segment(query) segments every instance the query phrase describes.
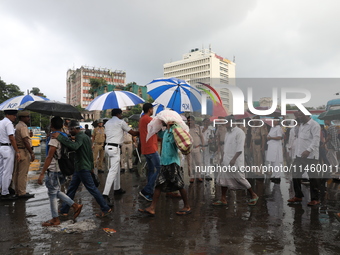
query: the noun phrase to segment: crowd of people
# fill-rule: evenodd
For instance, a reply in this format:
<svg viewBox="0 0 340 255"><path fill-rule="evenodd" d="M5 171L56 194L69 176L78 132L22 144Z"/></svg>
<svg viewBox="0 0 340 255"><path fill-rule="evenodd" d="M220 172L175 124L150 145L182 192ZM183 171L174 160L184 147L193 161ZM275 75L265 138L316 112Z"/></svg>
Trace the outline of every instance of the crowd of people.
<svg viewBox="0 0 340 255"><path fill-rule="evenodd" d="M138 210L152 216L156 214L156 205L162 192L166 192L167 196L182 198L184 203L176 215L188 215L192 211L185 188L184 171L189 175L189 183L198 183L206 181L214 181L221 189L220 198L211 205L216 206L227 206L227 189L235 190L240 189L247 190L249 195L248 206L256 206L259 197L252 188L247 178L269 178L275 184L279 185L283 174L283 166L289 166L289 172L293 180L294 196L286 202L291 203L301 203L304 196L301 187L302 180L308 179L310 186L310 199L307 206L316 206L320 204L320 189L328 178L339 179L339 175L332 176L331 172L337 172L338 163L337 154L340 149L337 126L326 120L325 125L321 125L300 110L295 113L295 125L289 128L282 126L279 117L264 125L249 125L249 120L255 122L262 116L255 116L247 120L248 125L243 125L232 116L218 118L222 121L214 126L209 118L202 120L202 126L198 125L194 116L184 117L191 138L188 142L192 144L191 151L188 155L181 155L173 131L177 126L176 121L162 121L162 130L150 136L148 127L153 119L153 105L146 102L143 106L143 114L138 124L138 131L134 130L123 118L122 109L113 109L111 118L104 124L102 120L98 120L98 126L91 132L87 126L84 133L77 120L64 121L59 117L51 118L49 138L46 143L46 157L38 181L39 185L45 183L49 195L52 219L44 222L42 226L54 226L60 224L59 215L67 216L71 207L73 211L73 218L76 219L81 212L83 205L75 203L74 199L78 186L82 183L97 202L101 210L96 217L105 217L112 212L113 202L110 197L111 190L116 195L123 195L126 191L121 187L120 174L126 170L133 171L132 150L136 149L138 154L144 155L147 164L146 185L140 190L139 195L151 204L147 207ZM0 177L1 199L8 200L33 197L34 195L26 192L27 178L30 162L35 159L30 140L30 135L28 131L29 113L24 111L19 113L15 110L6 110L4 119L0 121ZM60 190L65 178L59 168L58 160L61 156L62 146L76 152L74 171L66 194ZM102 194L95 184L93 176L104 173L105 168L109 169ZM251 176L241 170L248 166L251 171ZM58 197L63 203L58 211ZM224 171L216 171L211 169L223 169L216 166L223 166ZM16 117L19 121L14 129ZM318 167L324 171L314 171ZM340 214L336 215L340 220Z"/></svg>

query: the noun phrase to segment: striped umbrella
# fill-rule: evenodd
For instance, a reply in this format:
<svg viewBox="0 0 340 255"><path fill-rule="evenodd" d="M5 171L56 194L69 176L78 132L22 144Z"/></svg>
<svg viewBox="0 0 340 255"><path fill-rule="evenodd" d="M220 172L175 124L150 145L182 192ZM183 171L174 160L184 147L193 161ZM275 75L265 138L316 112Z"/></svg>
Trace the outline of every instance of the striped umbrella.
<svg viewBox="0 0 340 255"><path fill-rule="evenodd" d="M188 112L199 111L201 108L201 93L195 88L191 86L185 81L180 79L174 78L160 78L154 80L146 85L148 93L155 101L155 102L163 105L167 108L169 108L179 113L182 112Z"/></svg>
<svg viewBox="0 0 340 255"><path fill-rule="evenodd" d="M131 92L127 91L111 91L113 92L108 92L97 97L88 105L85 109L89 111L96 110L104 110L118 108L123 108L128 106L132 106L146 102L141 98L135 94Z"/></svg>
<svg viewBox="0 0 340 255"><path fill-rule="evenodd" d="M31 94L27 94L29 95L24 95L18 96L11 98L0 104L0 111L8 109L17 110L21 110L24 108L19 108L19 106L26 103L26 102L33 101L43 101L50 100L44 97L38 96Z"/></svg>

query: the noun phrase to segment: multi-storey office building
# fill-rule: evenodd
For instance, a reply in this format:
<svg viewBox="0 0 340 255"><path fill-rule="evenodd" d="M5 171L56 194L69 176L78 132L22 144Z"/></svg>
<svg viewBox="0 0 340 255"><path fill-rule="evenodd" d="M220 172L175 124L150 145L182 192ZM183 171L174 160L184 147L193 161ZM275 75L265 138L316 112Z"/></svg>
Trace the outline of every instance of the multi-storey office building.
<svg viewBox="0 0 340 255"><path fill-rule="evenodd" d="M106 80L108 84L114 87L119 86L124 86L126 82L126 71L112 71L106 68L98 68L92 67L82 66L77 69L69 69L67 72L67 88L66 99L67 103L75 106L79 104L82 108L86 108L93 99L91 93L89 92L91 88L90 81L91 78L102 78Z"/></svg>
<svg viewBox="0 0 340 255"><path fill-rule="evenodd" d="M200 50L197 48L190 51L190 52L183 55L183 59L175 62L167 63L163 65L164 73L164 77L168 78L173 77L185 80L195 87L199 88L203 86L200 82L210 85L216 89L220 96L223 104L228 111L228 112L232 112L232 97L231 97L228 89L223 88L223 84L228 85L235 85L235 63L216 54L209 49L204 49ZM222 89L221 86L216 86L217 84L222 84ZM206 86L205 89L211 92Z"/></svg>

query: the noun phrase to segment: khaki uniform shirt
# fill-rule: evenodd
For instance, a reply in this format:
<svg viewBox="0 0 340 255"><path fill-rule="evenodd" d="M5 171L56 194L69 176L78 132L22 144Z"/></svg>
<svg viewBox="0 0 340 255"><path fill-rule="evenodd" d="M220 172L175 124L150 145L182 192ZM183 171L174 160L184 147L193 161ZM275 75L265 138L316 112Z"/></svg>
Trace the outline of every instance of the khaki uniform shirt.
<svg viewBox="0 0 340 255"><path fill-rule="evenodd" d="M94 143L104 143L105 141L105 129L104 127L100 128L101 127L96 127L94 130L93 135L94 139Z"/></svg>
<svg viewBox="0 0 340 255"><path fill-rule="evenodd" d="M253 127L251 128L251 132L252 140L256 140L261 139L264 135L265 137L269 134L268 133L265 126L261 126L263 127Z"/></svg>
<svg viewBox="0 0 340 255"><path fill-rule="evenodd" d="M216 136L218 137L219 141L218 140L219 144L219 145L223 145L224 143L225 138L227 130L226 126L224 125L220 125L217 127Z"/></svg>
<svg viewBox="0 0 340 255"><path fill-rule="evenodd" d="M197 124L194 128L190 128L189 132L193 139L193 146L194 148L200 145L203 145L201 139L201 131L199 126Z"/></svg>
<svg viewBox="0 0 340 255"><path fill-rule="evenodd" d="M21 121L20 120L16 126L15 135L15 137L17 145L18 148L22 149L26 148L24 143L23 139L27 137L29 140L30 146L32 146L31 140L28 129L27 125L23 122Z"/></svg>

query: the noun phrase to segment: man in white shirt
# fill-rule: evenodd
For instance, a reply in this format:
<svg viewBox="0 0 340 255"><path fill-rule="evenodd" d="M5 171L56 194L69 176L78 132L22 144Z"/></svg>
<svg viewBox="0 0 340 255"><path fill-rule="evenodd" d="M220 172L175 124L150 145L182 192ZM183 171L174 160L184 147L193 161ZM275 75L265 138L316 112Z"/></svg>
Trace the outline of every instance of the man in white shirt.
<svg viewBox="0 0 340 255"><path fill-rule="evenodd" d="M305 171L309 173L308 174L310 181L310 190L311 202L308 203L309 206L314 206L320 204L319 193L319 177L317 171L311 171L313 164L315 169L318 163L319 155L320 133L320 125L315 121L300 111L298 111L297 116L301 124L300 124L296 140L295 157L292 170L293 172L293 184L295 193L294 197L288 200L289 203L294 203L302 201L303 194L301 190L301 181L302 175Z"/></svg>
<svg viewBox="0 0 340 255"><path fill-rule="evenodd" d="M126 193L120 186L120 155L121 153L120 148L124 141L124 131L134 136L138 136L139 132L131 129L126 122L122 120L122 109L112 109L112 118L106 122L105 126L106 144L105 148L105 152L108 156L109 160L109 173L108 173L103 194L105 200L109 206L112 206L109 196L110 191L113 183L114 183L114 195L120 195Z"/></svg>
<svg viewBox="0 0 340 255"><path fill-rule="evenodd" d="M4 110L5 115L4 119L0 121L0 178L1 200L12 200L18 198L15 196L10 194L8 189L11 183L14 166L14 159L20 160L20 154L16 142L14 135L15 131L14 128L13 123L16 119L17 110Z"/></svg>
<svg viewBox="0 0 340 255"><path fill-rule="evenodd" d="M252 189L251 185L245 177L245 175L241 168L245 166L244 158L244 154L245 134L240 128L235 125L234 128L231 124L231 122L236 122L232 115L225 117L228 122L226 125L227 131L225 136L224 145L222 167L226 167L225 171L220 171L217 176L216 183L217 185L221 186L221 199L213 203L214 206L222 206L227 205L226 195L228 189L234 190L241 189L247 189L248 193L251 198L247 204L251 206L255 206L259 198L255 192Z"/></svg>

